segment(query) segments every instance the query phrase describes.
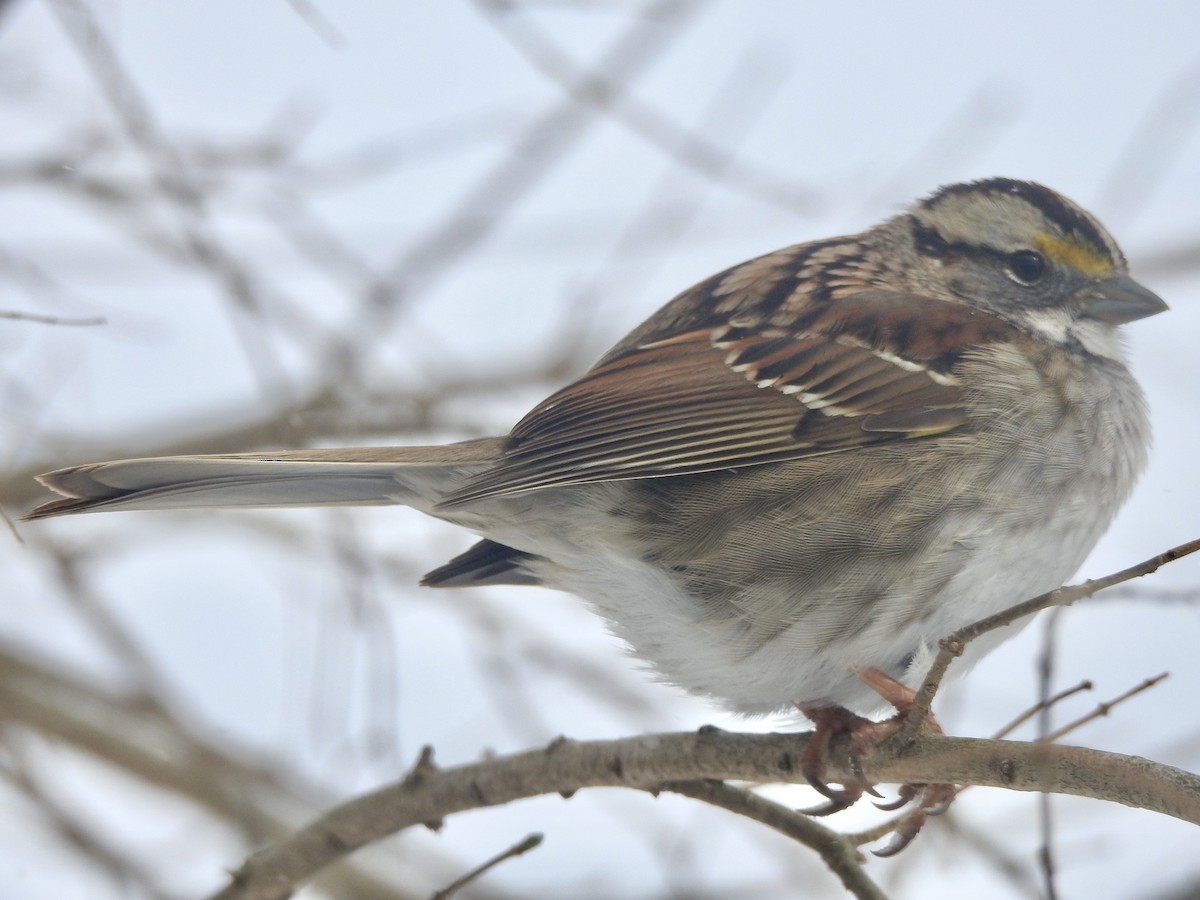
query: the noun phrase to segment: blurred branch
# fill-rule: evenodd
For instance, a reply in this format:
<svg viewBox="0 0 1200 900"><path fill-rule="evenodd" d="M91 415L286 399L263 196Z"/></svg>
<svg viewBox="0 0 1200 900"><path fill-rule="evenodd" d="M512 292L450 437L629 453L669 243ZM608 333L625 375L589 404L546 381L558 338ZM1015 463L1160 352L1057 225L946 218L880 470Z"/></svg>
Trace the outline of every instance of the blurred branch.
<svg viewBox="0 0 1200 900"><path fill-rule="evenodd" d="M342 371L354 376L369 362L369 353L383 334L382 325L414 294L425 291L449 274L460 261L492 234L526 195L543 182L579 143L596 118L593 111L570 97L537 116L523 131L508 142L504 158L474 183L439 223L428 229L422 238L398 253L385 274L385 279L369 292L365 309L359 317L356 330L330 342L318 369L322 371ZM621 91L661 54L672 39L680 37L683 23L697 8L696 0L658 0L615 41L592 71L579 73L580 90L603 89L613 93Z"/></svg>
<svg viewBox="0 0 1200 900"><path fill-rule="evenodd" d="M92 678L74 677L24 658L12 648L0 644L0 720L11 734L18 726L102 760L137 779L186 798L242 834L249 846L282 839L330 800L319 789L301 786L295 775L281 776L279 761L246 762L250 755L232 749L227 735L213 744L194 734L163 706L145 702L142 694L124 697L99 689ZM396 900L409 895L394 885L412 883L414 871L400 859L389 857L381 871L379 862L334 870L322 884L336 896L350 896L364 900ZM419 865L446 873L451 870L427 851Z"/></svg>
<svg viewBox="0 0 1200 900"><path fill-rule="evenodd" d="M1138 274L1147 275L1153 278L1180 277L1200 273L1200 242L1180 245L1162 250L1152 250L1139 256L1138 263Z"/></svg>
<svg viewBox="0 0 1200 900"><path fill-rule="evenodd" d="M812 215L820 203L817 194L792 180L741 161L732 160L728 149L711 142L702 131L690 131L677 124L660 110L650 107L601 77L590 78L541 31L526 18L514 14L512 5L504 0L475 0L477 6L488 15L488 20L539 71L557 85L581 108L589 108L612 119L669 156L676 163L715 183L728 185L764 203L804 215Z"/></svg>
<svg viewBox="0 0 1200 900"><path fill-rule="evenodd" d="M24 659L11 647L0 647L0 715L8 725L20 724L80 748L149 783L183 795L239 825L251 841L261 841L288 828L288 823L311 809L278 781L270 768L235 764L226 753L213 749L185 731L158 706L141 702L140 697L124 698L102 691L91 683ZM291 811L283 816L266 810Z"/></svg>
<svg viewBox="0 0 1200 900"><path fill-rule="evenodd" d="M100 316L90 317L64 317L17 311L0 310L0 319L34 322L41 324L64 326L98 326L106 324L106 319Z"/></svg>
<svg viewBox="0 0 1200 900"><path fill-rule="evenodd" d="M18 0L0 0L0 28L7 24L4 20L13 10L17 5Z"/></svg>
<svg viewBox="0 0 1200 900"><path fill-rule="evenodd" d="M1064 609L1059 606L1050 610L1042 623L1042 645L1037 659L1038 689L1037 737L1040 744L1049 741L1053 710L1053 688L1055 667L1057 662L1057 650L1058 626ZM1058 900L1054 821L1052 795L1043 791L1038 798L1038 819L1039 841L1037 856L1045 900Z"/></svg>
<svg viewBox="0 0 1200 900"><path fill-rule="evenodd" d="M61 803L35 776L29 762L41 748L41 741L35 736L19 733L17 729L5 728L0 731L0 739L11 761L2 769L5 780L39 810L59 840L103 871L119 890L127 891L133 886L147 897L162 898L167 896L148 866L134 856L117 848L95 829L84 822L77 803Z"/></svg>
<svg viewBox="0 0 1200 900"><path fill-rule="evenodd" d="M297 16L303 20L313 32L332 48L337 49L344 49L347 44L346 38L327 17L308 0L286 0Z"/></svg>
<svg viewBox="0 0 1200 900"><path fill-rule="evenodd" d="M188 257L222 287L220 295L239 312L263 317L269 294L256 273L228 247L208 221L204 188L195 182L184 157L159 127L149 104L133 77L127 72L111 42L84 0L53 0L48 5L93 76L127 138L138 149L151 172L158 196L172 215ZM265 399L287 393L283 365L270 346L247 330L241 314L230 317L243 348L243 355L256 376Z"/></svg>
<svg viewBox="0 0 1200 900"><path fill-rule="evenodd" d="M896 196L910 196L927 189L928 185L946 181L946 173L972 169L982 156L999 144L1003 131L1015 122L1020 108L1020 102L998 86L985 84L973 88L960 104L950 111L942 123L931 130L927 139L916 151L870 193L862 211L871 213L893 202Z"/></svg>
<svg viewBox="0 0 1200 900"><path fill-rule="evenodd" d="M425 162L444 161L452 154L460 154L499 141L506 141L517 129L521 114L515 104L466 113L442 123L364 140L347 148L330 152L323 156L282 160L274 174L287 189L303 191L308 195L352 187L389 174L401 166Z"/></svg>
<svg viewBox="0 0 1200 900"><path fill-rule="evenodd" d="M706 178L695 187L697 179L684 179L684 172L672 164L645 197L608 252L597 260L592 276L572 289L566 301L572 309L580 312L600 310L605 296L619 296L621 292L614 273L620 272L628 284L647 283L667 260L674 245L680 243L693 224L710 191L716 188L717 182ZM784 82L779 66L771 65L749 51L734 62L729 73L698 118L696 129L701 133L717 132L733 136L746 136ZM728 145L720 149L721 156L712 158L713 166L723 171L736 161L739 138L730 136ZM655 253L638 258L638 249L655 247Z"/></svg>
<svg viewBox="0 0 1200 900"><path fill-rule="evenodd" d="M1141 121L1131 129L1126 145L1102 186L1096 206L1107 214L1112 213L1128 220L1139 212L1153 192L1168 174L1172 165L1184 150L1200 125L1200 65L1193 65L1162 86Z"/></svg>
<svg viewBox="0 0 1200 900"><path fill-rule="evenodd" d="M1200 587L1182 588L1157 588L1148 586L1131 584L1106 591L1101 599L1109 601L1131 601L1142 603L1193 605L1200 603Z"/></svg>

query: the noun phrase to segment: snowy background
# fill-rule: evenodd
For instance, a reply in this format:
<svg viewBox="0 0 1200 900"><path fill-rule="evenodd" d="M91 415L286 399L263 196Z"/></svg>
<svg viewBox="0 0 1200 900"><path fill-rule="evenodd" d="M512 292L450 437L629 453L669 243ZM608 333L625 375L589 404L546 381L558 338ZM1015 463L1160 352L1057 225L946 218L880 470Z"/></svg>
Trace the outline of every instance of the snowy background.
<svg viewBox="0 0 1200 900"><path fill-rule="evenodd" d="M0 1L0 309L103 326L0 319L0 499L13 517L38 496L29 474L69 463L159 452L445 440L504 431L533 403L578 372L671 295L724 266L779 246L865 227L944 183L999 174L1042 181L1092 209L1120 240L1136 272L1173 310L1128 328L1133 366L1151 401L1157 443L1147 476L1080 575L1099 576L1200 535L1200 470L1195 466L1200 370L1200 7L1193 3L1039 3L553 2L330 3ZM15 659L121 704L144 746L167 757L185 736L273 777L246 794L283 820L302 824L316 807L398 778L428 743L444 765L536 746L561 733L581 740L714 725L768 730L797 727L787 719L745 723L649 679L575 599L536 590L418 591L415 579L468 545L470 537L403 510L115 515L22 525L0 540L0 676L16 685ZM425 896L532 831L545 832L545 844L478 881L469 897L839 897L842 890L809 852L758 826L679 798L596 791L452 817L441 834L408 833L367 854L400 896ZM206 802L99 759L93 742L45 735L0 702L0 898L189 897L212 891L259 839ZM1060 723L1164 670L1170 679L1072 736L1072 742L1200 770L1198 562L1185 560L1123 594L1066 611L1053 633L1056 686L1092 679L1097 688L1055 713ZM1039 897L1039 798L972 788L901 857L867 866L892 896ZM1061 897L1162 898L1200 894L1195 827L1135 810L1054 797L1054 853ZM938 700L948 732L986 737L1033 702L1046 630L1039 619ZM834 824L856 828L879 819L856 809ZM774 791L799 807L816 802L810 790Z"/></svg>

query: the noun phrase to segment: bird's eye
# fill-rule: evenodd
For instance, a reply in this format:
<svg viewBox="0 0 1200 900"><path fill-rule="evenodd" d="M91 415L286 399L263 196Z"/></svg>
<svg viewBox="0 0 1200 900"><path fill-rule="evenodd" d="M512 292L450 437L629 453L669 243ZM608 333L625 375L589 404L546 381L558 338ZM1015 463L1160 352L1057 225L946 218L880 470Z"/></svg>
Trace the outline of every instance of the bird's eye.
<svg viewBox="0 0 1200 900"><path fill-rule="evenodd" d="M1020 250L1009 255L1007 262L1007 270L1011 277L1022 285L1031 285L1042 279L1046 273L1047 266L1045 257L1035 251L1027 250Z"/></svg>

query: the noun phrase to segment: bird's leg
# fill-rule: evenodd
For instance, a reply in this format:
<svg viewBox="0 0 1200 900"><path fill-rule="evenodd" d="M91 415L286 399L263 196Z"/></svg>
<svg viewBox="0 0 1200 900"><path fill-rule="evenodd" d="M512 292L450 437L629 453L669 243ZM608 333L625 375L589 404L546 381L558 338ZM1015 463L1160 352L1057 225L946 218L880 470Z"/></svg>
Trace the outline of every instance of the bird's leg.
<svg viewBox="0 0 1200 900"><path fill-rule="evenodd" d="M800 706L801 711L814 722L815 730L801 756L801 772L812 787L829 799L828 803L812 809L804 810L806 814L819 816L828 815L853 805L865 791L874 789L862 777L842 785L841 789L833 789L824 779L826 758L833 736L843 734L854 736L879 724L839 707L814 707ZM859 773L861 769L852 752L850 762L852 769Z"/></svg>
<svg viewBox="0 0 1200 900"><path fill-rule="evenodd" d="M901 785L897 801L889 804L877 804L881 809L890 810L898 809L919 795L917 807L902 818L893 832L891 840L881 849L873 852L879 856L893 856L905 848L917 835L929 816L942 814L947 810L956 795L957 789L953 784L927 784L923 785ZM857 673L860 679L896 708L896 714L878 725L885 726L880 735L865 746L859 743L859 734L854 734L854 752L860 754L868 751L881 741L894 734L899 730L913 710L916 698L915 692L892 677L875 668L868 668ZM931 713L926 716L921 726L936 734L944 733L941 727Z"/></svg>
<svg viewBox="0 0 1200 900"><path fill-rule="evenodd" d="M828 815L852 806L864 793L880 796L863 772L862 760L880 743L896 734L914 708L915 692L878 669L870 668L856 673L860 679L896 708L896 714L879 722L872 721L840 707L817 708L801 706L801 711L815 723L815 731L801 757L801 772L812 786L830 800L827 804L804 812L811 815ZM876 804L882 809L895 811L919 795L919 805L899 822L890 841L877 855L890 856L900 852L919 832L928 816L940 814L948 808L956 793L955 786L947 784L901 785L898 800L889 804ZM850 738L849 766L857 778L838 789L831 788L824 780L825 761L833 736L846 733ZM932 715L927 715L923 726L937 734L943 730Z"/></svg>

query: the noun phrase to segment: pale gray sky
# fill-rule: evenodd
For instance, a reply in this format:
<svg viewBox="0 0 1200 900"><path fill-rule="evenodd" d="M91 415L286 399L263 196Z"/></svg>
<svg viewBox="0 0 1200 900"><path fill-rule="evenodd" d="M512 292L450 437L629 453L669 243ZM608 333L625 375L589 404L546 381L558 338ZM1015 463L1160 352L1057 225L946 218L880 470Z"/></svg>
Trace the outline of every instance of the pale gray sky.
<svg viewBox="0 0 1200 900"><path fill-rule="evenodd" d="M582 135L466 262L442 274L423 244L537 120L562 107L562 92L527 57L535 39L569 66L591 66L630 24L634 3L530 3L510 33L475 3L314 3L336 35L325 35L284 2L92 3L162 135L206 141L251 140L272 126L304 135L294 158L269 174L231 173L205 225L269 280L282 324L268 347L208 279L158 260L135 239L145 220L115 218L54 188L0 183L0 309L108 318L104 329L50 329L0 320L0 377L11 413L0 433L11 465L107 448L136 453L141 436L202 434L216 417L243 417L319 378L303 338L308 322L353 327L362 315L357 296L297 253L271 223L321 222L366 266L426 292L387 323L365 364L367 385L433 385L459 374L500 370L545 352L579 303L592 358L677 291L722 267L770 248L869 225L943 183L997 174L1043 181L1097 213L1172 312L1129 328L1132 363L1151 401L1157 445L1143 484L1082 573L1098 576L1200 535L1200 469L1195 465L1200 361L1200 6L1193 3L798 3L775 0L701 3L613 109L583 115ZM347 793L393 778L426 742L448 763L533 746L561 732L580 738L739 723L644 676L577 602L531 591L393 596L382 576L369 577L362 604L388 621L385 652L328 613L349 591L331 574L330 534L350 535L372 552L430 568L466 545L463 536L395 510L360 510L323 518L288 512L270 520L309 530L310 556L248 554L236 516L95 518L40 525L68 543L113 542L101 585L116 615L145 642L168 682L213 724ZM454 818L443 835L410 837L470 866L534 829L548 833L543 848L494 872L487 884L527 896L745 896L746 885L810 884L814 897L833 883L802 850L695 804L659 799L650 809L678 830L664 834L639 827L650 800L611 793L564 803L555 798ZM1059 682L1095 679L1099 701L1167 668L1174 676L1148 696L1078 734L1078 742L1200 770L1199 672L1197 605L1107 602L1071 611L1060 624ZM72 5L24 0L0 21L0 167L83 144L111 114L53 9ZM1154 815L1059 799L1061 895L1118 900L1199 875L1195 830ZM570 685L533 670L519 678L529 721L504 721L489 694L489 616L520 622L645 702L646 711L582 702ZM0 632L75 666L104 673L105 658L44 594L47 573L10 545L0 572ZM946 698L942 721L960 734L987 735L1033 699L1040 626L994 653ZM169 855L191 819L71 758L51 759L125 842L151 841ZM0 897L117 897L92 871L58 863L44 841L0 817ZM1030 896L976 860L946 855L936 821L900 861L870 863L881 882L904 875L895 897L924 897L953 876L956 894L984 899ZM973 789L954 812L985 835L1003 831L1007 852L1030 872L1037 844L1036 798ZM505 430L538 397L520 387L466 411L476 433ZM172 884L186 895L211 887L237 856L181 855ZM147 159L121 146L87 158L82 170L138 180ZM1154 578L1153 588L1187 588L1200 580L1200 563L1185 563ZM394 696L362 674L395 652ZM366 729L386 725L395 740L387 754L364 751ZM151 220L171 232L179 214L159 202ZM473 632L446 605L477 606ZM315 198L302 217L295 196Z"/></svg>

